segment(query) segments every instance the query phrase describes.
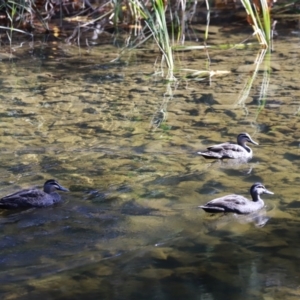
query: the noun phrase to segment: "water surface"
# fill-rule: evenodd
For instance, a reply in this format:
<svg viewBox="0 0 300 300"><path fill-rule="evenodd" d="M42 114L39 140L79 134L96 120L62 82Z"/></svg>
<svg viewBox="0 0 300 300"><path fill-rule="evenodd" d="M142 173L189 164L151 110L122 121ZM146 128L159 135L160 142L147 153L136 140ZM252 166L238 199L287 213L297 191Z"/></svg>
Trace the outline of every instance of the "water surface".
<svg viewBox="0 0 300 300"><path fill-rule="evenodd" d="M181 299L299 299L299 270L297 264L299 256L298 233L300 216L298 196L299 172L299 139L298 112L300 107L298 82L299 66L298 37L289 36L289 44L282 37L275 41L275 50L270 57L269 82L262 84L265 79L265 65L260 66L247 96L243 98L243 91L252 78L258 47L250 47L246 49L211 50L211 70L232 71L225 76L203 81L185 80L182 71L177 72L178 82L167 84L154 72L153 63L157 56L151 51L135 52L135 59L127 55L116 63L109 63L117 54L116 48L108 45L88 50L56 43L18 50L12 60L3 60L0 65L1 75L0 183L2 195L30 186L42 186L45 180L55 178L71 192L63 195L64 201L53 207L20 211L2 211L0 216L1 232L0 240L1 282L0 293L2 299L80 299ZM229 215L212 216L196 207L216 197L235 192L248 197L248 189L255 181L262 181L275 195L265 195L266 209L251 217ZM255 156L249 164L239 165L208 161L195 153L212 144L235 139L239 132L248 132L260 146L251 145ZM205 67L205 52L177 53L183 67L200 70ZM220 33L214 42L218 43L232 37L227 31ZM244 40L244 35L235 36L236 42ZM266 87L266 97L261 97L262 87Z"/></svg>

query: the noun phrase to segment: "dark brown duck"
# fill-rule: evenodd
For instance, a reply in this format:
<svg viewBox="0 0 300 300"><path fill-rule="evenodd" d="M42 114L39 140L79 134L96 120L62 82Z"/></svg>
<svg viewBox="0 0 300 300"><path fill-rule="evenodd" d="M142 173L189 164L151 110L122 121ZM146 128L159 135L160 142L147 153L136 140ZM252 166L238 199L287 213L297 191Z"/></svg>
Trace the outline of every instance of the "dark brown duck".
<svg viewBox="0 0 300 300"><path fill-rule="evenodd" d="M253 201L251 201L244 197L240 195L233 194L218 198L210 201L204 205L199 207L207 212L214 213L218 213L222 212L224 213L229 212L241 214L248 214L259 210L264 207L264 201L260 197L261 194L274 194L274 193L266 189L262 183L257 182L251 186L250 191L251 196Z"/></svg>
<svg viewBox="0 0 300 300"><path fill-rule="evenodd" d="M234 159L249 160L251 159L253 154L252 149L248 146L245 144L248 142L257 145L259 144L253 140L248 133L242 133L238 135L237 140L237 144L233 144L229 142L211 146L206 149L208 150L201 152L196 152L200 155L208 159L222 159L227 158Z"/></svg>
<svg viewBox="0 0 300 300"><path fill-rule="evenodd" d="M56 192L57 190L64 191L70 191L62 186L54 179L50 179L45 182L44 186L43 191L35 188L29 189L25 189L12 194L6 196L0 199L0 208L10 209L17 208L42 207L44 207L52 205L60 201L61 199L60 195Z"/></svg>

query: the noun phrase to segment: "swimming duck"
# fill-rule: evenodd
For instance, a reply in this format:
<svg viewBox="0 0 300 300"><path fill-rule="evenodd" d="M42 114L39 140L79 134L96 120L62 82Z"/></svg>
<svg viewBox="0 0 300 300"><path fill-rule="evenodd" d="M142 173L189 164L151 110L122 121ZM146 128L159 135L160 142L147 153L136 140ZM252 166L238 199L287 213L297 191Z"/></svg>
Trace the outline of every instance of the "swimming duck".
<svg viewBox="0 0 300 300"><path fill-rule="evenodd" d="M52 205L60 201L61 199L60 195L55 191L57 190L66 191L70 191L69 190L60 185L56 180L50 179L45 182L44 186L43 191L34 188L30 189L25 189L12 194L6 196L0 199L0 208L5 208L9 209L14 208L43 207Z"/></svg>
<svg viewBox="0 0 300 300"><path fill-rule="evenodd" d="M264 205L264 201L260 198L260 194L274 194L274 193L266 189L264 185L258 182L252 185L250 189L250 193L253 201L250 201L246 198L242 196L234 194L214 199L202 206L198 206L207 212L213 213L226 212L231 212L239 214L248 214L256 211L261 209Z"/></svg>
<svg viewBox="0 0 300 300"><path fill-rule="evenodd" d="M201 152L196 152L206 158L211 159L222 159L226 158L235 159L239 159L248 160L252 158L252 149L246 145L246 142L249 142L253 144L258 145L258 143L252 140L252 139L248 133L240 133L237 137L237 144L233 144L229 142L211 146L207 148L207 151Z"/></svg>

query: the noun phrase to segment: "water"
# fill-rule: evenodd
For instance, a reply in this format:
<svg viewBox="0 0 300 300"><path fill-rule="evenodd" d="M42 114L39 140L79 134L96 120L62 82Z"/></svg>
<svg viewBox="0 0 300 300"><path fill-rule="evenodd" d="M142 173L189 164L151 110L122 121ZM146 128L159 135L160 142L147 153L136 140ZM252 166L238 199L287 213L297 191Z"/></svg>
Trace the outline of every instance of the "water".
<svg viewBox="0 0 300 300"><path fill-rule="evenodd" d="M212 70L232 71L225 76L213 77L211 83L182 80L175 84L166 84L157 76L153 76L153 63L156 57L153 53L135 53L135 60L126 55L118 64L108 64L116 55L116 49L110 46L95 48L90 52L70 46L54 43L41 47L19 49L12 61L1 61L1 75L0 184L1 196L29 186L42 186L45 180L55 178L64 186L70 188L70 193L62 193L64 201L53 207L20 211L2 211L0 217L0 241L1 281L0 294L2 299L156 299L268 299L299 299L298 239L300 207L298 196L299 172L299 137L298 112L300 107L298 82L299 66L298 37L289 36L289 43L279 38L275 43L275 51L271 57L269 83L261 84L266 79L263 64L257 73L248 95L241 101L245 87L252 79L253 66L258 50L254 48L238 50L210 50ZM266 209L254 216L211 216L196 207L214 198L231 193L237 193L248 197L248 189L255 181L262 181L275 195L264 195ZM236 139L237 133L247 131L260 146L251 145L255 158L247 165L236 165L207 161L195 153L211 144ZM205 56L203 52L177 53L185 68L202 69ZM266 87L266 102L259 99L262 87ZM232 42L242 41L246 36L240 35L232 38ZM224 42L224 35L220 34L218 43Z"/></svg>

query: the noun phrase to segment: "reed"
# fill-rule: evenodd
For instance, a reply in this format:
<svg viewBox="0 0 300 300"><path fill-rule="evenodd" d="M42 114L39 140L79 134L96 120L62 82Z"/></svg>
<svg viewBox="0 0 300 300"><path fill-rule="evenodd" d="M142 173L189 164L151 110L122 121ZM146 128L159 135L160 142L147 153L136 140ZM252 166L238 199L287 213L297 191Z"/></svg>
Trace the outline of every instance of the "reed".
<svg viewBox="0 0 300 300"><path fill-rule="evenodd" d="M259 0L261 1L262 15L263 24L262 26L264 30L264 32L268 45L270 45L271 39L271 23L270 10L268 5L268 1L266 0Z"/></svg>
<svg viewBox="0 0 300 300"><path fill-rule="evenodd" d="M174 59L174 51L184 51L185 33L185 27L195 13L198 0L178 0L174 1L168 0L98 0L99 7L93 6L87 1L82 0L85 5L82 12L78 8L78 15L83 13L88 16L86 23L80 22L72 35L67 41L78 35L78 41L83 27L86 30L96 30L93 25L97 22L101 22L101 27L105 28L106 25L113 26L115 33L120 31L124 28L128 28L130 32L124 49L129 49L129 46L136 48L150 39L154 40L158 48L162 55L161 66L161 73L167 67L167 79L174 80L174 70L175 66ZM25 24L34 24L38 20L45 27L45 32L49 31L47 22L60 11L61 25L64 11L64 18L67 14L76 15L76 9L70 10L64 1L60 1L49 5L50 2L45 0L45 6L43 1L27 0L12 0L0 1L0 9L6 12L7 20L7 26L1 26L0 29L5 29L11 43L14 31L25 33L29 33L22 26ZM268 48L271 38L271 28L270 13L267 0L241 0L246 10L252 25L254 32L263 48ZM209 32L210 14L210 4L209 0L205 0L207 12L207 22L204 35L204 46L196 46L194 50L198 47L203 47L207 54L207 59L209 64L208 46L207 45ZM202 78L206 71L199 71L198 75ZM187 47L186 50L191 50L191 47ZM96 11L101 11L100 16ZM75 0L70 0L70 2L75 2ZM91 1L94 5L96 1Z"/></svg>
<svg viewBox="0 0 300 300"><path fill-rule="evenodd" d="M174 62L172 49L169 36L166 18L166 9L163 0L151 0L153 10L153 14L148 14L149 17L145 20L146 23L151 32L153 37L156 42L158 47L162 54L162 62L165 60L168 68L168 74L167 78L173 81L174 77L173 70L174 72Z"/></svg>
<svg viewBox="0 0 300 300"><path fill-rule="evenodd" d="M264 48L268 48L270 44L271 40L271 28L270 11L268 5L267 0L260 0L259 4L255 3L257 4L252 5L252 1L250 0L241 0L242 3L246 11L248 16L248 20L252 27L257 38L259 42L262 46Z"/></svg>

